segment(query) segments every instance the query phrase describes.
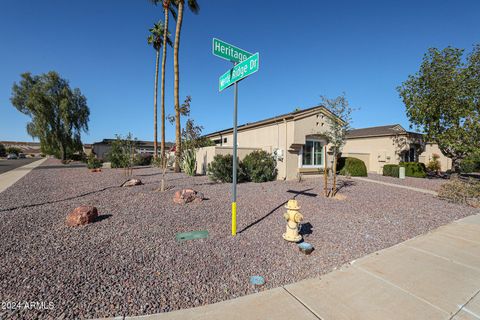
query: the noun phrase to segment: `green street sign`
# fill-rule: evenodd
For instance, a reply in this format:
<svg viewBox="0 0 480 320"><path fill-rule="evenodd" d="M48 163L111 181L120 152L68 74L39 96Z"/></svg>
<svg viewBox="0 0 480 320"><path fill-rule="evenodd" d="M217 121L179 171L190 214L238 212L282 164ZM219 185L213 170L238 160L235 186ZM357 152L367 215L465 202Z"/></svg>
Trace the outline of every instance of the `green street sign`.
<svg viewBox="0 0 480 320"><path fill-rule="evenodd" d="M259 65L259 53L257 52L246 60L238 64L222 75L219 79L219 91L221 91L248 76L258 71Z"/></svg>
<svg viewBox="0 0 480 320"><path fill-rule="evenodd" d="M213 38L213 42L212 53L217 56L226 60L236 63L242 62L251 56L252 54L246 51L225 42L215 38Z"/></svg>

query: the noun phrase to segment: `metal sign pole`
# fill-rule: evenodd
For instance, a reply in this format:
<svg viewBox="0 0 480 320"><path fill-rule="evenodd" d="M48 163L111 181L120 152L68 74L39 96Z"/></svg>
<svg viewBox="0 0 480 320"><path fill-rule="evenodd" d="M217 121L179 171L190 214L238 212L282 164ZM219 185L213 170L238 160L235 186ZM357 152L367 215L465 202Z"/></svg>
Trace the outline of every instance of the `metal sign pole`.
<svg viewBox="0 0 480 320"><path fill-rule="evenodd" d="M237 174L237 115L238 93L238 82L235 82L234 87L234 105L233 128L233 159L232 194L232 236L236 236L236 196Z"/></svg>

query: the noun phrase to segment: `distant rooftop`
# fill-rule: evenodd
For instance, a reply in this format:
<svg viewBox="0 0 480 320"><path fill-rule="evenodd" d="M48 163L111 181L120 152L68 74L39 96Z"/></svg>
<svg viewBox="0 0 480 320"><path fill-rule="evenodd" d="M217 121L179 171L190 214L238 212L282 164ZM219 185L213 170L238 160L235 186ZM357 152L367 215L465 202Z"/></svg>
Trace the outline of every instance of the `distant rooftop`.
<svg viewBox="0 0 480 320"><path fill-rule="evenodd" d="M347 138L375 137L380 136L391 136L401 134L419 134L414 132L410 132L406 130L399 124L390 124L392 125L379 126L363 128L355 129L350 130L347 134Z"/></svg>
<svg viewBox="0 0 480 320"><path fill-rule="evenodd" d="M154 143L153 141L149 141L137 140L136 141L137 146L148 147L153 147ZM108 138L103 140L99 142L95 142L91 145L100 144L109 144L116 140L117 139L110 139ZM166 147L171 147L175 144L172 142L165 142ZM160 146L161 142L162 141L158 141L158 145Z"/></svg>
<svg viewBox="0 0 480 320"><path fill-rule="evenodd" d="M267 123L275 122L287 118L291 118L298 115L312 111L317 110L323 110L327 113L335 116L334 114L322 105L313 107L294 111L289 113L283 114L269 118L250 123L247 123L237 126L238 131L239 130L246 127L254 127L260 125L269 124ZM204 135L205 137L209 137L217 135L221 133L224 134L233 131L233 128L228 128L214 132Z"/></svg>

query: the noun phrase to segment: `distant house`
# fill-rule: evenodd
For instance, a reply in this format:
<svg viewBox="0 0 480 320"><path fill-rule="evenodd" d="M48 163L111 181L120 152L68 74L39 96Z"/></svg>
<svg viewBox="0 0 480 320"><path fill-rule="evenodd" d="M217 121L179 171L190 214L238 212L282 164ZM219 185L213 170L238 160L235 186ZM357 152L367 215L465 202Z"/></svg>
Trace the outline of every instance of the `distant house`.
<svg viewBox="0 0 480 320"><path fill-rule="evenodd" d="M102 141L93 143L92 146L92 151L98 159L107 160L111 149L111 143L116 139L103 139ZM149 154L154 155L154 145L153 141L145 141L137 140L136 142L135 153L142 154ZM173 143L169 142L166 142L166 148L167 150L173 146ZM158 142L158 151L160 154L160 142Z"/></svg>
<svg viewBox="0 0 480 320"><path fill-rule="evenodd" d="M325 147L327 143L325 133L329 127L329 120L342 121L323 106L317 106L308 109L296 111L255 122L238 126L238 136L237 145L239 158L243 159L247 154L255 150L264 150L274 155L277 161L278 179L295 179L299 173L304 174L320 174L327 165L325 161ZM233 129L231 128L204 135L215 142L216 146L200 148L196 154L198 174L205 174L208 166L216 154L232 154L233 140Z"/></svg>
<svg viewBox="0 0 480 320"><path fill-rule="evenodd" d="M399 124L380 126L357 129L352 130L348 132L346 143L342 150L342 156L354 157L363 160L369 172L382 173L384 164L398 164L400 161L428 163L432 158L433 153L438 153L443 171L451 169L451 160L443 155L435 144L426 144L422 134L407 131Z"/></svg>

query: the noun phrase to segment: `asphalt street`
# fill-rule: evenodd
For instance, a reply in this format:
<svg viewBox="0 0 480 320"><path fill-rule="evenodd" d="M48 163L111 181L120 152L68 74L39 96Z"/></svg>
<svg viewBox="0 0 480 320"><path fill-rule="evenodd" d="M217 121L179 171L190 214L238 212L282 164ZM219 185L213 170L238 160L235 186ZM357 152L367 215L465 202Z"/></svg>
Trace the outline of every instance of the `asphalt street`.
<svg viewBox="0 0 480 320"><path fill-rule="evenodd" d="M42 158L27 158L23 159L7 160L0 159L0 174L14 169L25 165L41 159Z"/></svg>

